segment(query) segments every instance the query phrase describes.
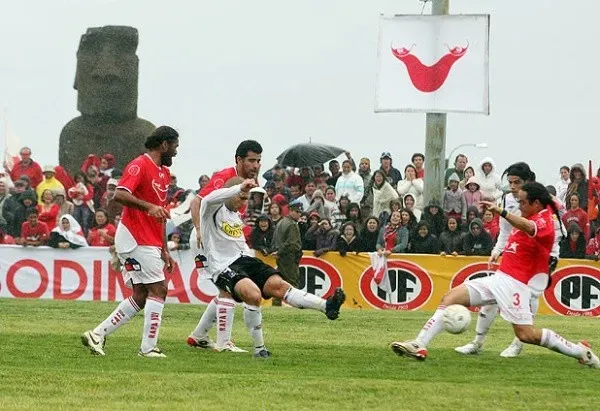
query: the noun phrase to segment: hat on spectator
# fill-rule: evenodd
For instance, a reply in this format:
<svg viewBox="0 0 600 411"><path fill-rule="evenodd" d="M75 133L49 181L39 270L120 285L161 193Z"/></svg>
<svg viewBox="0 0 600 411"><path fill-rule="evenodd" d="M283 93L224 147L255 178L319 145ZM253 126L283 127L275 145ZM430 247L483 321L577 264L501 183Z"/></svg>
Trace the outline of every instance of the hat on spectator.
<svg viewBox="0 0 600 411"><path fill-rule="evenodd" d="M107 186L110 185L112 185L117 186L118 184L118 180L113 178L110 178L107 182Z"/></svg>
<svg viewBox="0 0 600 411"><path fill-rule="evenodd" d="M321 217L319 213L320 212L314 211L310 213L308 217L310 220L313 217L318 217L316 218L320 220Z"/></svg>
<svg viewBox="0 0 600 411"><path fill-rule="evenodd" d="M391 153L389 152L383 152L380 157L380 159L384 159L387 158L392 159Z"/></svg>
<svg viewBox="0 0 600 411"><path fill-rule="evenodd" d="M261 221L264 220L269 221L270 219L268 215L266 214L261 214L261 215L257 217L257 221Z"/></svg>
<svg viewBox="0 0 600 411"><path fill-rule="evenodd" d="M57 187L52 190L53 191L55 196L61 196L66 197L66 193L64 188L62 187Z"/></svg>
<svg viewBox="0 0 600 411"><path fill-rule="evenodd" d="M55 171L54 166L49 165L45 165L43 168L43 173L49 172L51 173L55 173Z"/></svg>
<svg viewBox="0 0 600 411"><path fill-rule="evenodd" d="M303 210L303 203L299 201L295 201L289 204L289 209L292 210L302 212Z"/></svg>

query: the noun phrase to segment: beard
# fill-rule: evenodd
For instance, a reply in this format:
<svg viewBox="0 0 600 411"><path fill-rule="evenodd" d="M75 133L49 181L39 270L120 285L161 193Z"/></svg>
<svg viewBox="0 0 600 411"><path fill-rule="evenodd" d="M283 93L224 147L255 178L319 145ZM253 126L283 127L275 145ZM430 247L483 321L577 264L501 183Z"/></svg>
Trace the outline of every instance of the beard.
<svg viewBox="0 0 600 411"><path fill-rule="evenodd" d="M161 155L161 165L168 167L171 167L173 163L173 161L172 156L168 153L164 153L162 154Z"/></svg>

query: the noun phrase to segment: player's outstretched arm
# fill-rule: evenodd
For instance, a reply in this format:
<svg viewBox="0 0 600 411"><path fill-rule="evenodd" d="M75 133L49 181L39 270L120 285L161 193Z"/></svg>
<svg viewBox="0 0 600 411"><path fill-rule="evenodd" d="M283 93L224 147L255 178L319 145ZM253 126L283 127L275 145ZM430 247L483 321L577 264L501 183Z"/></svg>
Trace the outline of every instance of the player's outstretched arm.
<svg viewBox="0 0 600 411"><path fill-rule="evenodd" d="M504 218L514 227L526 233L531 236L535 235L536 231L536 226L534 222L525 218L516 215L508 212L502 208L498 206L493 203L485 201L480 201L486 208L494 213L499 215Z"/></svg>

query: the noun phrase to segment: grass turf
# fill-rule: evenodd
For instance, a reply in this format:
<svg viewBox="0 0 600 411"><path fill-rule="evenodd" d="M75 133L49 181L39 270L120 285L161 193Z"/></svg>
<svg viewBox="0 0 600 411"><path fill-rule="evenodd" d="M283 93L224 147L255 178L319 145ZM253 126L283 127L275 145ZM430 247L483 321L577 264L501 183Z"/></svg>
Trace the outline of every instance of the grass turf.
<svg viewBox="0 0 600 411"><path fill-rule="evenodd" d="M443 410L595 409L600 387L599 371L581 366L574 360L538 347L528 346L520 358L503 360L498 354L513 339L509 325L499 319L492 329L484 353L471 357L460 356L452 348L467 342L472 337L475 315L469 331L461 336L442 334L431 344L428 361L420 362L396 356L388 347L391 341L413 338L428 317L429 313L345 310L338 321L329 321L319 312L286 308L264 308L263 313L265 340L274 357L266 360L253 359L250 354L215 353L186 347L184 339L195 326L203 308L189 305L169 305L165 308L159 345L167 355L167 359L149 359L136 357L144 318L139 315L107 339L107 357L94 357L81 344L79 337L82 332L93 327L114 309L114 303L0 299L0 409L148 409L245 410L364 409ZM537 325L551 328L572 340L585 337L600 346L597 319L552 317L537 319ZM237 308L233 335L238 346L250 349L251 343L243 321L242 310Z"/></svg>

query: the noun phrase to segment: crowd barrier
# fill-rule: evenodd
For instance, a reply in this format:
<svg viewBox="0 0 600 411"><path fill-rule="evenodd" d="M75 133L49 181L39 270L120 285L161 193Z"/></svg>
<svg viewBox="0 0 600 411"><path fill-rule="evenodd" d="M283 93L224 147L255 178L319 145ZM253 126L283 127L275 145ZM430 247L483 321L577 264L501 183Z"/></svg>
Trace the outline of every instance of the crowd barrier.
<svg viewBox="0 0 600 411"><path fill-rule="evenodd" d="M305 251L301 263L300 289L328 298L335 287L342 286L347 294L346 307L359 309L434 310L445 292L467 280L494 274L488 268L487 259L475 257L447 257L423 255L392 255L388 261L389 291L384 291L375 284L368 254L352 254L342 257L336 252L327 253L316 259L311 252ZM48 247L28 248L17 246L0 246L0 298L37 298L92 301L118 301L130 295L130 290L125 286L121 274L112 270L109 264L110 256L107 248L97 247L72 250L53 249ZM561 260L553 277L552 284L541 299L540 313L574 316L600 317L600 263L586 260ZM172 273L168 275L169 295L167 302L206 304L218 293L211 281L199 277L189 249L173 254L177 264ZM275 265L275 259L261 256L268 264Z"/></svg>

